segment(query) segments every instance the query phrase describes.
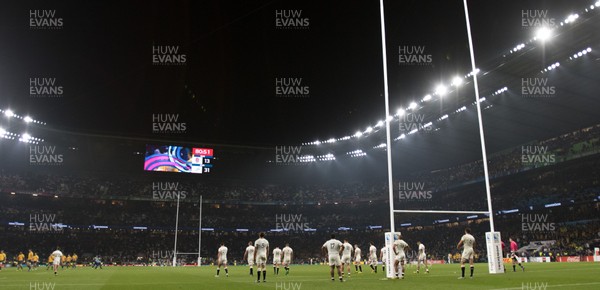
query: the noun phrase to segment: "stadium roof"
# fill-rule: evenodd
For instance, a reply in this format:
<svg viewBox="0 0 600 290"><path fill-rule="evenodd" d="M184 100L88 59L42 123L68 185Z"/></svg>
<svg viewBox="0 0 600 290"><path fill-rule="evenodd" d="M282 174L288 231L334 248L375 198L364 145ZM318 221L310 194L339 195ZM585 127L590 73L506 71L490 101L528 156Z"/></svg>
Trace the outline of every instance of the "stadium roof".
<svg viewBox="0 0 600 290"><path fill-rule="evenodd" d="M264 146L293 145L354 135L356 131L364 132L384 118L378 1L351 3L346 1L310 2L255 2L239 1L202 3L179 1L166 4L130 2L114 4L56 2L43 8L54 12L65 24L58 29L48 30L33 29L21 19L40 7L25 2L13 1L0 14L2 38L10 44L1 56L0 109L10 109L32 115L46 122L54 131L144 139ZM566 1L555 3L540 1L501 3L493 6L471 0L470 5L481 93L484 98L484 124L490 153L536 139L546 138L600 122L597 114L599 81L598 65L600 9L593 9L595 1ZM471 105L474 100L469 77L457 91L450 85L454 75L465 76L471 71L461 1L386 1L392 113L414 101L426 120L432 121L436 133L399 140L393 144L408 142L414 146L399 147L404 154L432 152L424 162L443 159L453 163L448 151L467 161L479 158L476 125ZM556 90L556 98L524 98L521 93L523 78L545 78ZM154 46L173 46L187 56L184 66L157 66L152 63ZM418 46L433 58L430 64L406 67L397 63L399 47ZM31 79L51 78L64 88L64 94L57 98L31 97ZM187 124L184 134L157 134L152 131L153 115L170 115ZM277 82L289 78L308 87L309 94L301 98L276 96ZM361 142L325 150L322 154L372 149L383 142L381 136L367 139L365 134ZM524 26L523 20L553 21L554 35L543 44L533 38L538 27ZM282 9L309 24L302 29L278 29L276 22ZM439 102L434 91L440 83L452 90ZM589 46L591 53L576 59L568 59ZM559 68L544 72L545 68L558 62ZM427 94L433 95L432 101L420 102ZM580 17L564 23L575 12ZM490 96L505 86L506 92ZM454 115L463 105L467 109Z"/></svg>

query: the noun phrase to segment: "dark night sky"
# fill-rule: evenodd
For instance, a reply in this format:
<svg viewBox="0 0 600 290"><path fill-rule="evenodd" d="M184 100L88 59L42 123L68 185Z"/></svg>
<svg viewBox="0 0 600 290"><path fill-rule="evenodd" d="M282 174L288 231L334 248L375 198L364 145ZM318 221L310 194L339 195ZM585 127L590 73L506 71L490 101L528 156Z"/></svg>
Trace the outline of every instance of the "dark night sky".
<svg viewBox="0 0 600 290"><path fill-rule="evenodd" d="M363 1L4 1L0 16L0 107L30 114L59 130L87 133L157 138L165 137L152 133L152 114L177 114L187 125L187 132L169 138L232 144L263 145L297 144L302 142L350 135L384 117L382 62L378 0ZM462 1L401 0L385 2L391 107L392 111L431 92L435 85L457 74L463 75L470 71L470 66ZM485 1L470 1L476 58L482 66L519 42L532 36L532 31L520 28L521 9L547 9L551 16L561 19L571 10L587 6L591 1ZM433 56L432 66L413 67L400 66L396 61L398 45L421 45ZM29 79L33 77L55 77L66 91L61 98L33 98L29 96ZM187 58L185 66L152 66L152 44L157 45L178 45ZM283 98L275 96L275 77L300 77L310 88L310 96L305 98ZM31 30L28 25L30 9L53 9L65 21L61 30ZM307 30L280 30L275 27L275 10L299 10L310 22ZM446 101L449 106L458 101L450 98Z"/></svg>

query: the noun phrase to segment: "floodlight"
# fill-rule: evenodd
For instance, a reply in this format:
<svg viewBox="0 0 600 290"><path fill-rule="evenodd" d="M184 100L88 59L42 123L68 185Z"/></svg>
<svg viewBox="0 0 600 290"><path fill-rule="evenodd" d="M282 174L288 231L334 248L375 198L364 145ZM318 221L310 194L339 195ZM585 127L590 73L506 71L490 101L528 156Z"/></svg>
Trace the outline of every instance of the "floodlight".
<svg viewBox="0 0 600 290"><path fill-rule="evenodd" d="M19 140L22 142L29 142L32 137L27 133L23 133L21 136L21 138Z"/></svg>
<svg viewBox="0 0 600 290"><path fill-rule="evenodd" d="M462 84L463 80L461 77L457 76L455 76L452 81L452 85L456 86L460 86Z"/></svg>
<svg viewBox="0 0 600 290"><path fill-rule="evenodd" d="M441 84L437 86L435 90L435 93L441 96L445 95L447 92L447 88L442 84Z"/></svg>
<svg viewBox="0 0 600 290"><path fill-rule="evenodd" d="M546 27L542 27L537 30L535 39L540 41L544 42L552 37L552 30Z"/></svg>
<svg viewBox="0 0 600 290"><path fill-rule="evenodd" d="M573 22L580 17L579 16L578 14L572 14L570 15L569 15L565 21L565 23L569 23Z"/></svg>

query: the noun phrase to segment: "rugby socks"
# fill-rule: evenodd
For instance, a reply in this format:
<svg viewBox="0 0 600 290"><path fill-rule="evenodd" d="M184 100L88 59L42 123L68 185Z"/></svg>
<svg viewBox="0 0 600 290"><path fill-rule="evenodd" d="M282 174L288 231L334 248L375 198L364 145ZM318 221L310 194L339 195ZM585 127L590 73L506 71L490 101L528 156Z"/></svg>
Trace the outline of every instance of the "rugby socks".
<svg viewBox="0 0 600 290"><path fill-rule="evenodd" d="M470 277L473 277L474 270L474 266L470 266Z"/></svg>
<svg viewBox="0 0 600 290"><path fill-rule="evenodd" d="M465 266L463 265L461 265L461 270L462 276L464 279L465 273Z"/></svg>

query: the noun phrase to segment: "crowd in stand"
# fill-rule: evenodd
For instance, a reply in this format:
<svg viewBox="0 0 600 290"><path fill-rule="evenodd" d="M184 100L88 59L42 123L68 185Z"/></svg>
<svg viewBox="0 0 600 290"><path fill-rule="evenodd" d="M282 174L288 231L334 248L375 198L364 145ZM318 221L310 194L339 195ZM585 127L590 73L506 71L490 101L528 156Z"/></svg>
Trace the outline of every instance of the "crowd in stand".
<svg viewBox="0 0 600 290"><path fill-rule="evenodd" d="M47 252L58 244L69 252L81 253L83 258L99 254L108 262L127 263L161 257L173 247L173 227L176 202L151 198L155 180L147 176L127 177L100 177L88 175L24 174L1 171L0 179L0 220L4 239L0 247L11 255L25 247ZM202 225L216 230L203 232L202 254L212 258L219 242L229 244L232 260L240 261L247 242L255 239L258 230L267 231L272 244L282 246L288 241L295 249L299 262L319 259L320 246L331 232L358 244L365 250L372 239L380 248L384 229L371 229L370 225L388 225L387 185L359 182L344 184L266 185L231 182L200 184L184 181L178 190L186 190L187 196L180 205L179 244L187 252L197 252L197 226L199 219L197 196L202 195L207 199L202 217ZM560 165L534 167L522 164L520 147L490 158L494 210L521 209L517 214L500 214L496 220L496 226L506 239L511 236L522 245L538 240L556 240L555 244L531 255L567 254L583 256L600 237L599 208L600 184L596 177L600 175L600 155L583 156L598 149L599 125L538 143L559 155ZM487 208L480 161L437 171L413 174L409 180L425 183L424 190L431 191L431 198L395 201L405 208L460 210L483 210ZM440 259L459 252L454 248L465 226L470 226L477 235L480 258L485 258L483 234L490 229L485 216L469 219L462 216L447 216L448 222L432 222L431 216L397 216L398 224L410 222L410 226L400 228L408 242L415 248L417 240L426 244L431 258ZM556 228L551 231L523 231L522 215L531 212L551 217ZM46 231L32 230L30 223L38 222L35 217L45 214L70 227ZM282 228L293 218L304 227L317 230L270 231ZM545 208L544 204L562 202L559 208ZM109 229L95 229L90 225L107 225ZM148 226L147 230L134 230L133 226ZM270 201L274 203L251 203L247 201ZM129 197L146 197L146 200L133 200ZM247 232L240 232L235 229L251 229ZM39 197L23 193L40 193ZM16 221L24 225L7 225Z"/></svg>
<svg viewBox="0 0 600 290"><path fill-rule="evenodd" d="M96 255L101 255L106 262L122 264L161 258L172 253L174 234L172 230L93 229L68 229L40 233L25 227L10 227L3 230L3 249L11 255L30 247L42 253L49 252L57 245L69 252L77 252L84 262ZM549 240L556 241L553 246L534 253L527 253L528 256L589 255L593 245L598 246L600 227L597 217L600 212L600 203L572 207L540 211L534 213L547 215L550 222L555 224L551 231L523 231L522 214L497 216L496 227L502 234L504 241L511 237L522 247L531 242ZM490 230L487 219L471 221L453 222L429 226L399 227L404 239L411 245L410 258L416 248L416 241L426 244L429 258L441 260L446 258L448 254L458 254L456 247L465 227L471 228L477 240L478 261L486 261L484 233ZM312 232L291 230L287 232L275 232L267 231L267 236L273 248L288 243L294 248L297 263L309 263L309 260L321 261L320 246L327 240L330 233L335 232L340 239L347 239L353 244L358 244L365 252L371 240L379 248L383 246L383 229L354 228L350 230L319 230ZM247 242L256 240L257 231L240 232L232 231L216 230L203 232L202 253L208 264L216 257L216 250L222 241L230 248L229 255L231 260L241 264ZM183 252L197 252L198 239L197 230L179 230L178 249ZM341 219L351 219L353 213L339 214ZM190 262L195 261L196 255L187 255L179 258L188 258ZM268 217L257 217L260 223L268 223ZM310 224L311 216L306 219Z"/></svg>
<svg viewBox="0 0 600 290"><path fill-rule="evenodd" d="M40 250L48 250L56 245L80 254L84 259L99 254L114 262L134 262L138 257L151 258L154 252L167 252L173 247L175 210L173 203L142 201L113 202L97 203L75 198L34 197L23 195L4 195L0 197L2 221L4 225L11 221L21 221L22 225L5 226L2 230L4 238L2 248L9 252L18 251L24 245ZM373 229L369 226L387 225L387 203L373 203L348 206L332 205L310 206L242 205L225 206L216 204L204 206L202 226L215 231L203 231L203 254L210 257L221 241L230 245L232 259L240 261L247 241L254 240L258 231L266 231L275 245L283 245L286 241L296 245L296 255L301 262L312 258L318 260L320 245L334 231L341 238L347 238L365 248L371 239L380 247L385 226L381 229ZM600 238L599 202L586 202L508 214L496 215L496 227L506 239L511 236L522 245L539 240L556 240L555 247L546 249L543 254L556 253L581 254ZM427 245L430 259L444 259L448 253L457 254L455 246L465 227L471 227L479 241L480 258L485 258L483 236L489 228L486 216L472 219L450 217L448 222L431 223L430 217L398 215L395 220L397 225L404 223L410 218L412 226L397 226L407 240L413 244L420 241ZM178 246L182 252L197 252L197 231L198 217L197 204L182 204L180 209L179 238ZM551 230L524 230L523 215L546 215L547 222L553 224ZM37 230L35 223L39 222L40 216L49 216L53 222L70 225L66 228ZM107 229L94 229L92 225L107 225ZM134 230L133 226L148 226L147 230ZM291 227L290 231L272 231ZM317 229L309 233L303 229ZM239 232L240 228L249 232Z"/></svg>
<svg viewBox="0 0 600 290"><path fill-rule="evenodd" d="M291 185L280 184L276 185L252 184L240 182L221 182L211 183L183 180L179 183L188 193L194 196L202 195L206 198L247 201L266 200L298 203L325 202L342 198L346 201L369 199L387 199L387 185L358 183L333 184ZM160 180L152 176L107 176L38 174L33 173L23 174L15 174L4 169L0 171L0 191L13 191L55 194L62 196L96 196L151 197L153 183ZM549 154L554 154L557 163L586 152L594 152L600 150L600 124L539 142L532 142L523 146L547 146ZM470 182L483 180L483 168L481 160L439 170L428 172L413 173L405 179L416 182L424 182L429 190L436 192L451 190ZM522 146L510 150L492 155L488 158L490 175L492 179L498 178L549 164L523 163Z"/></svg>

